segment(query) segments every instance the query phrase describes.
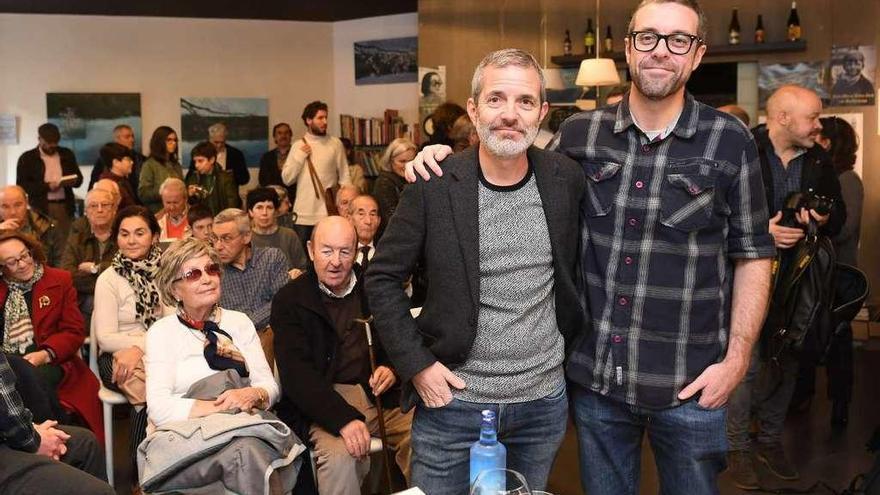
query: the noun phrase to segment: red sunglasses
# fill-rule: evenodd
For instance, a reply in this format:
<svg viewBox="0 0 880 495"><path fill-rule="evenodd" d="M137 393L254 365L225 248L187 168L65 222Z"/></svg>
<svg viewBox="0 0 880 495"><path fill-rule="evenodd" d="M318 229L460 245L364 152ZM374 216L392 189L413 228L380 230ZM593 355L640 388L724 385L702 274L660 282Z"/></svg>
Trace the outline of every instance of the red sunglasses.
<svg viewBox="0 0 880 495"><path fill-rule="evenodd" d="M181 280L185 280L188 282L195 282L201 279L203 273L204 273L210 276L220 276L220 265L216 263L207 264L203 269L194 268L186 271L179 277L172 280L173 283Z"/></svg>

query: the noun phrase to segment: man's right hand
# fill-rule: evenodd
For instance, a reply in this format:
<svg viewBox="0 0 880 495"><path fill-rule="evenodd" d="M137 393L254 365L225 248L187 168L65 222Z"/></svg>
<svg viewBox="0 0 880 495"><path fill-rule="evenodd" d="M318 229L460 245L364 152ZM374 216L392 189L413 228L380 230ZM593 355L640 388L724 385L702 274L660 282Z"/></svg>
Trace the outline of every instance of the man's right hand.
<svg viewBox="0 0 880 495"><path fill-rule="evenodd" d="M426 181L430 181L429 167L438 177L443 175L442 171L438 163L443 160L453 152L452 148L447 145L438 144L427 146L418 153L414 159L405 165L405 177L408 182L412 183L416 181L416 173Z"/></svg>
<svg viewBox="0 0 880 495"><path fill-rule="evenodd" d="M364 422L360 420L353 420L340 429L340 436L344 441L347 451L351 456L359 459L366 457L369 453L371 437L369 430Z"/></svg>
<svg viewBox="0 0 880 495"><path fill-rule="evenodd" d="M463 389L466 385L464 381L449 370L448 368L438 361L416 374L412 380L414 387L425 404L429 408L439 408L449 404L452 400L452 394L450 385L456 389Z"/></svg>
<svg viewBox="0 0 880 495"><path fill-rule="evenodd" d="M780 249L787 249L793 246L803 238L805 234L802 229L782 226L778 224L783 216L781 211L769 220L769 231L773 238L776 247Z"/></svg>
<svg viewBox="0 0 880 495"><path fill-rule="evenodd" d="M307 156L311 154L311 148L309 144L304 140L300 148Z"/></svg>
<svg viewBox="0 0 880 495"><path fill-rule="evenodd" d="M19 229L20 225L19 221L16 219L9 219L0 223L0 230L5 231L16 231Z"/></svg>
<svg viewBox="0 0 880 495"><path fill-rule="evenodd" d="M70 437L68 434L56 428L57 421L48 420L40 424L34 424L34 427L40 437L41 441L38 454L57 460L67 452L67 448L65 443Z"/></svg>

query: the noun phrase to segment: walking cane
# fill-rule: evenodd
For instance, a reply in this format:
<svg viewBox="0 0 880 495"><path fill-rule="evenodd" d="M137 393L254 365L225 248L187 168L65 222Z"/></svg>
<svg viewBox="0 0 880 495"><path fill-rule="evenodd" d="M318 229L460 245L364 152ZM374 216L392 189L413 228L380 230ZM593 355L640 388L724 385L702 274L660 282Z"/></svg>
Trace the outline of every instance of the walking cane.
<svg viewBox="0 0 880 495"><path fill-rule="evenodd" d="M388 446L387 435L385 426L384 415L380 397L376 396L375 406L376 405L380 437L382 441L382 451L384 463L386 480L388 485L389 493L392 489L392 479ZM363 318L358 318L354 321L364 324L368 347L371 370L371 375L375 373L377 366L370 325L373 320L372 315L367 315Z"/></svg>

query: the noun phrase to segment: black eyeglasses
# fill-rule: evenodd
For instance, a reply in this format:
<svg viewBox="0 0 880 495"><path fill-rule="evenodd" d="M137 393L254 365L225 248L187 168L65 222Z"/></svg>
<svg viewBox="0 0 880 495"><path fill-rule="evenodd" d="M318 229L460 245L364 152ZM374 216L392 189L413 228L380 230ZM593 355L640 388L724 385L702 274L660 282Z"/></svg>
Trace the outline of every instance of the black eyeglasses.
<svg viewBox="0 0 880 495"><path fill-rule="evenodd" d="M661 40L665 40L667 48L671 53L678 55L686 55L691 49L694 42L702 44L703 40L697 36L684 33L674 33L665 35L650 31L634 31L628 34L631 36L633 48L641 52L651 52L656 48Z"/></svg>
<svg viewBox="0 0 880 495"><path fill-rule="evenodd" d="M220 276L220 265L216 263L207 264L203 269L194 268L186 271L180 276L171 281L174 282L184 280L188 282L195 282L201 279L203 273L212 276Z"/></svg>

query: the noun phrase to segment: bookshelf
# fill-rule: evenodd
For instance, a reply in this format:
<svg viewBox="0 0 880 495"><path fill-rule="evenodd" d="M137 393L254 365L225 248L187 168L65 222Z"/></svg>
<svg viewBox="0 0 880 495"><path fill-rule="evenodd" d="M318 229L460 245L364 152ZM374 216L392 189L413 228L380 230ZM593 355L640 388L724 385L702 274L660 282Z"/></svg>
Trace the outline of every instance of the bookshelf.
<svg viewBox="0 0 880 495"><path fill-rule="evenodd" d="M340 116L341 137L349 139L353 144L355 161L364 165L366 177L374 177L378 175L380 159L385 149L390 142L399 137L405 137L416 142L414 138L418 139L416 127L406 124L396 109L386 109L382 117L358 117L344 114Z"/></svg>

